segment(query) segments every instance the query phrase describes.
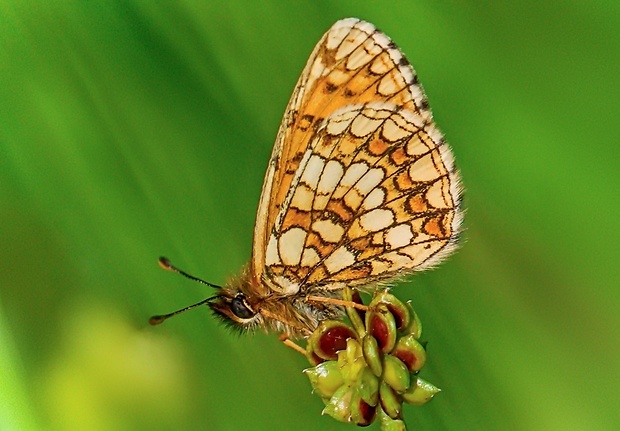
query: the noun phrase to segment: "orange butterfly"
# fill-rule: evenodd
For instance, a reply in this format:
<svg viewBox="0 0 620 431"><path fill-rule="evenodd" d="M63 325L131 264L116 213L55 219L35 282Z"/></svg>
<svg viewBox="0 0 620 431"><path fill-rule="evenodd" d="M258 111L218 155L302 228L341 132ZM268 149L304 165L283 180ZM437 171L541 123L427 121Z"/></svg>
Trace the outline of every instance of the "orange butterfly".
<svg viewBox="0 0 620 431"><path fill-rule="evenodd" d="M463 215L460 205L461 188L452 153L433 121L426 97L409 62L390 39L368 22L350 18L337 21L316 45L298 82L285 112L268 166L258 209L250 264L239 277L222 287L204 283L217 288L217 295L178 312L206 303L226 322L242 329L261 327L282 333L286 337L308 336L322 320L342 315L342 289L346 286L359 290L371 291L391 280L436 265L454 250ZM187 275L162 258L160 262L165 268ZM159 323L176 313L151 318L152 325Z"/></svg>

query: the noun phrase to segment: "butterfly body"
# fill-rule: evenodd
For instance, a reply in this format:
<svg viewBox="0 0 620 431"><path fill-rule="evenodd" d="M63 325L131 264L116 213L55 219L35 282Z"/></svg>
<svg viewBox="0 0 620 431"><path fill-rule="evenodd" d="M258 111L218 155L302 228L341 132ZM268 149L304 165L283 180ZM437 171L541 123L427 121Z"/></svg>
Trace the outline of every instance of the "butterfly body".
<svg viewBox="0 0 620 431"><path fill-rule="evenodd" d="M285 113L268 166L257 215L251 261L247 269L223 288L208 304L224 321L242 329L262 327L293 336L308 336L322 320L338 316L342 310L333 302L312 300L317 297L339 298L345 286L368 291L411 272L434 266L454 250L462 219L460 178L454 166L452 153L433 121L425 95L409 62L388 37L366 21L350 18L336 22L317 44L296 86Z"/></svg>
<svg viewBox="0 0 620 431"><path fill-rule="evenodd" d="M320 321L339 317L342 313L339 307L328 303L316 303L307 299L313 295L325 296L325 292L319 289L310 289L301 293L291 295L273 292L266 294L256 294L257 289L261 286L251 284L248 279L242 276L223 287L216 301L209 303L211 308L217 316L221 317L224 322L235 328L250 331L259 328L285 334L291 338L306 337L315 329Z"/></svg>

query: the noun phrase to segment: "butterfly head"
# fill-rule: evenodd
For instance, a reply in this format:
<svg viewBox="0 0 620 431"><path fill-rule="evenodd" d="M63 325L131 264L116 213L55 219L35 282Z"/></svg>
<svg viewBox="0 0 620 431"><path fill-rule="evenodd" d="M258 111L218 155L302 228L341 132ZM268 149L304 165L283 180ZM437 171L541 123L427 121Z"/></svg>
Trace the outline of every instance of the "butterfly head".
<svg viewBox="0 0 620 431"><path fill-rule="evenodd" d="M257 324L261 317L255 306L257 305L252 305L248 298L243 292L231 289L222 288L220 294L213 298L208 304L214 314L223 321L226 325L238 330L243 331L253 328Z"/></svg>

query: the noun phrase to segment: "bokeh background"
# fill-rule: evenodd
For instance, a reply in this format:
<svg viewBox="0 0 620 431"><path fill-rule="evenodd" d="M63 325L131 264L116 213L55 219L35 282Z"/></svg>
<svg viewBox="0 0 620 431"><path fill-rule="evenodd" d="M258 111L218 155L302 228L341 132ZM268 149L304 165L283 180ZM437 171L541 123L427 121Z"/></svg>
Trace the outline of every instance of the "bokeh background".
<svg viewBox="0 0 620 431"><path fill-rule="evenodd" d="M460 251L437 270L417 275L394 290L403 299L412 299L425 327L430 359L421 376L444 389L429 405L404 410L409 430L620 430L620 314L619 229L620 5L617 1L478 2L239 1L54 1L4 0L0 5L0 430L191 430L354 429L321 415L322 405L301 373L306 359L281 345L274 334L238 337L220 326L203 307L155 328L147 325L148 316L177 309L211 295L207 288L158 269L156 258L164 254L187 271L220 285L249 259L255 213L267 160L285 106L309 53L324 31L339 18L354 16L373 22L399 44L415 67L428 94L436 120L453 147L466 189L466 230Z"/></svg>

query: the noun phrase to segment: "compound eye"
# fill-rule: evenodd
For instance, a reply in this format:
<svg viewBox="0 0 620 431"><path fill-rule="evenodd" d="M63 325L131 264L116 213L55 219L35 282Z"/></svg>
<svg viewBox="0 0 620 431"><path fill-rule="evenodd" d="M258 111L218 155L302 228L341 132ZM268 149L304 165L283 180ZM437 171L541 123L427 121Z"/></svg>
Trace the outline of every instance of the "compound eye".
<svg viewBox="0 0 620 431"><path fill-rule="evenodd" d="M234 315L241 319L248 319L254 317L255 313L251 308L247 302L245 297L243 294L239 294L231 300L230 307L231 310Z"/></svg>

